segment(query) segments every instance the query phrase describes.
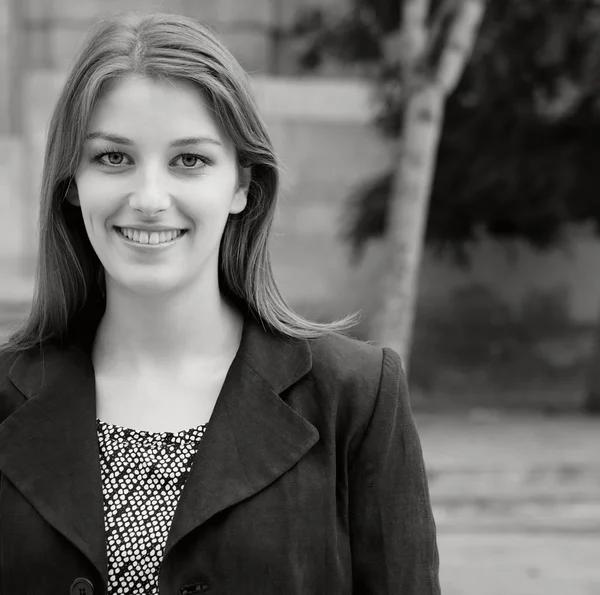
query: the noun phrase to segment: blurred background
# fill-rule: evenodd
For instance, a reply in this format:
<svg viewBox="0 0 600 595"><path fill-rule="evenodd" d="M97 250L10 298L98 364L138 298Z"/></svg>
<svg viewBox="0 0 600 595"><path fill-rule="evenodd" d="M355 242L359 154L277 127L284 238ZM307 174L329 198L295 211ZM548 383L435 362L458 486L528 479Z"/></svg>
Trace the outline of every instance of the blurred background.
<svg viewBox="0 0 600 595"><path fill-rule="evenodd" d="M327 321L361 309L365 315L352 335L395 347L404 355L416 418L421 433L439 532L442 586L444 595L600 595L600 241L600 8L591 0L219 0L0 0L0 340L26 315L32 295L37 242L36 225L47 122L63 80L90 24L104 15L129 9L186 14L211 25L248 72L283 168L282 190L271 245L275 272L284 296L300 313Z"/></svg>

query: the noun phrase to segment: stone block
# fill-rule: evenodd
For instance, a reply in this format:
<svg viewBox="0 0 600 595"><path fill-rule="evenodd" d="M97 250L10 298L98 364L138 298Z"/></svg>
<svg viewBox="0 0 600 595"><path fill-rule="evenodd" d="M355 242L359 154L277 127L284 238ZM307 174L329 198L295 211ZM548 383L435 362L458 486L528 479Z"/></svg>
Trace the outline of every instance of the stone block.
<svg viewBox="0 0 600 595"><path fill-rule="evenodd" d="M51 113L65 79L65 74L51 70L44 69L29 72L24 81L24 103L23 108L24 112L25 136L30 139L46 135Z"/></svg>
<svg viewBox="0 0 600 595"><path fill-rule="evenodd" d="M51 5L51 13L52 19L58 21L65 20L69 22L76 21L81 21L92 22L101 13L104 2L100 2L97 0L46 0L47 3Z"/></svg>
<svg viewBox="0 0 600 595"><path fill-rule="evenodd" d="M26 143L28 159L28 173L23 190L28 206L28 220L34 222L39 211L39 205L44 155L49 121L57 98L64 80L64 74L48 70L30 73L25 81L24 106L25 119L24 142Z"/></svg>
<svg viewBox="0 0 600 595"><path fill-rule="evenodd" d="M367 82L358 80L330 80L322 78L270 76L260 76L264 73L257 73L252 80L254 93L261 109L270 120L295 121L309 121L329 123L354 123L370 124L372 116L372 90Z"/></svg>
<svg viewBox="0 0 600 595"><path fill-rule="evenodd" d="M179 0L103 0L98 3L102 14L127 12L133 10L143 13L153 13L157 12L166 13L176 13L180 12L181 5Z"/></svg>
<svg viewBox="0 0 600 595"><path fill-rule="evenodd" d="M73 25L70 27L56 27L49 30L49 36L48 41L51 57L51 66L55 69L68 69L71 65L86 36L89 24L82 22L81 26Z"/></svg>
<svg viewBox="0 0 600 595"><path fill-rule="evenodd" d="M269 40L265 35L257 31L219 29L217 32L221 41L237 59L245 70L251 74L256 72L261 73L267 72L269 67Z"/></svg>
<svg viewBox="0 0 600 595"><path fill-rule="evenodd" d="M296 20L301 12L315 8L320 8L327 14L341 15L346 14L351 4L348 0L316 0L309 2L305 0L277 0L274 4L274 21L286 27L290 27Z"/></svg>
<svg viewBox="0 0 600 595"><path fill-rule="evenodd" d="M35 28L28 31L26 42L23 45L25 49L24 64L27 69L44 69L52 67L52 55L50 49L50 30L43 28Z"/></svg>
<svg viewBox="0 0 600 595"><path fill-rule="evenodd" d="M306 2L303 0L279 0L275 8L273 18L273 23L282 27L288 28L294 23L300 11L304 8L306 8Z"/></svg>
<svg viewBox="0 0 600 595"><path fill-rule="evenodd" d="M10 35L11 29L11 14L9 10L9 6L5 1L0 4L0 134L7 134L10 129L11 105L11 84L13 81L13 64L12 39Z"/></svg>
<svg viewBox="0 0 600 595"><path fill-rule="evenodd" d="M214 27L218 24L219 18L219 0L182 0L181 14L189 16L204 24Z"/></svg>
<svg viewBox="0 0 600 595"><path fill-rule="evenodd" d="M0 137L0 257L5 258L17 258L22 255L25 248L27 210L26 209L26 197L23 189L24 177L24 160L26 156L23 147L22 139L15 137Z"/></svg>
<svg viewBox="0 0 600 595"><path fill-rule="evenodd" d="M50 0L19 0L21 7L23 17L28 21L36 21L45 20L53 16L54 10L54 3Z"/></svg>
<svg viewBox="0 0 600 595"><path fill-rule="evenodd" d="M247 26L261 28L268 27L273 24L275 15L275 3L271 0L220 0L218 3L218 21L220 26L230 28L245 27Z"/></svg>

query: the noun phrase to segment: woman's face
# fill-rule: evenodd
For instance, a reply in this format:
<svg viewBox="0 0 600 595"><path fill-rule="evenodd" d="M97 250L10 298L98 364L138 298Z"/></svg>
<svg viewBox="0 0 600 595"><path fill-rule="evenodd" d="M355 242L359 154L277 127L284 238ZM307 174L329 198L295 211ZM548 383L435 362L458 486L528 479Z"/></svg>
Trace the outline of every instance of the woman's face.
<svg viewBox="0 0 600 595"><path fill-rule="evenodd" d="M246 188L238 187L238 167L235 148L219 128L200 91L190 82L161 81L131 76L120 81L99 101L90 121L83 156L75 176L77 192L69 194L69 201L80 206L89 239L106 272L107 286L113 283L136 292L159 293L198 283L217 283L219 243L229 214L242 212L246 205Z"/></svg>

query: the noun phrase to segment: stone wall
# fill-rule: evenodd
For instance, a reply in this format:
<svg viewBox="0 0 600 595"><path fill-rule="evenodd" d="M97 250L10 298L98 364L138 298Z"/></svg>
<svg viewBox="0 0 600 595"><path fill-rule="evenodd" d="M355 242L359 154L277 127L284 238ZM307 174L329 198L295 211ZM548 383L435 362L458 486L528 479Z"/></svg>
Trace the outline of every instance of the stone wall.
<svg viewBox="0 0 600 595"><path fill-rule="evenodd" d="M29 221L31 212L24 203L25 199L23 194L22 181L25 176L23 169L27 164L27 159L23 152L23 144L18 137L10 136L0 136L0 259L18 260L31 249L32 239L27 236L25 230L33 228Z"/></svg>
<svg viewBox="0 0 600 595"><path fill-rule="evenodd" d="M108 14L132 9L147 12L167 12L192 16L215 28L225 43L248 71L262 73L269 72L274 63L286 64L286 57L274 55L272 32L274 28L288 27L295 19L299 9L307 5L301 0L66 0L1 0L5 2L20 2L20 27L24 34L26 51L23 57L24 67L34 69L63 69L67 67L91 23ZM316 0L310 4L334 8L346 7L348 0ZM289 51L285 46L278 49L277 53Z"/></svg>
<svg viewBox="0 0 600 595"><path fill-rule="evenodd" d="M11 22L10 5L5 1L0 3L0 81L4 82L0 87L0 134L5 135L10 134L10 125L9 121L11 108L10 103L10 85L6 83L12 78L11 49L11 41L9 34L11 27Z"/></svg>

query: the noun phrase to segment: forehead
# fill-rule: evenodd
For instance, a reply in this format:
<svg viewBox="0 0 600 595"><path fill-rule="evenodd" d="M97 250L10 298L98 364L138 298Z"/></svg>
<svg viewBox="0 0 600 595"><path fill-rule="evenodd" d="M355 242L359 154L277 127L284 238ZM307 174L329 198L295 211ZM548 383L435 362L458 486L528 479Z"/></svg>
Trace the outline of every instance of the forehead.
<svg viewBox="0 0 600 595"><path fill-rule="evenodd" d="M198 86L190 82L170 79L163 80L131 75L116 82L100 97L91 116L87 132L100 130L135 138L140 137L160 139L165 136L190 136L191 132L202 134L211 134L223 140L224 135L217 123L202 91Z"/></svg>

